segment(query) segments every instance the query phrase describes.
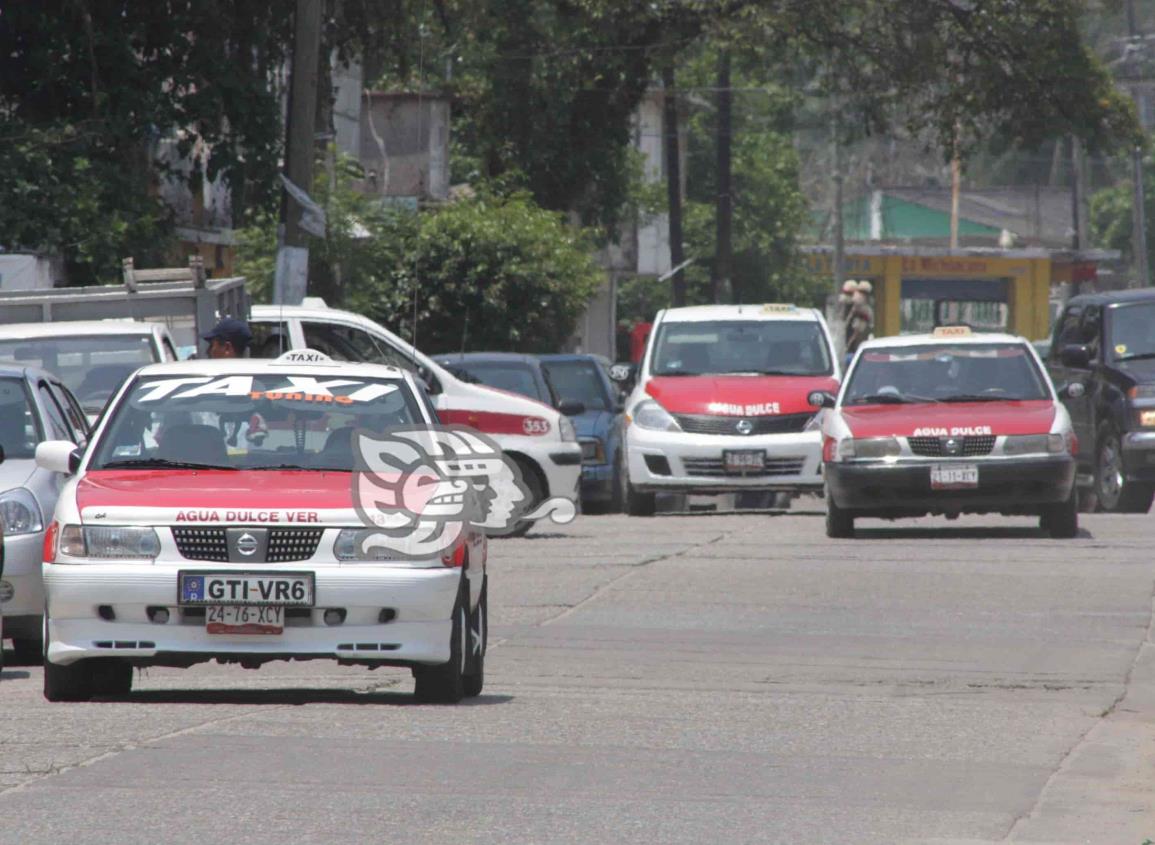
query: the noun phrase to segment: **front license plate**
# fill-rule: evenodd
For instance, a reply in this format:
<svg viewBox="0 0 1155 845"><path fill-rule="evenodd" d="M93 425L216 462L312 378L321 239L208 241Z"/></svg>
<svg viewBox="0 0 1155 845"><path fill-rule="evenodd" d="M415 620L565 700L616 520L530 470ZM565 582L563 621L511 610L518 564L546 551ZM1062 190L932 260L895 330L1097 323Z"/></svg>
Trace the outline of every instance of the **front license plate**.
<svg viewBox="0 0 1155 845"><path fill-rule="evenodd" d="M264 605L211 605L206 608L205 622L207 634L231 634L254 635L282 634L284 625L284 607Z"/></svg>
<svg viewBox="0 0 1155 845"><path fill-rule="evenodd" d="M724 450L723 455L724 470L729 473L744 473L752 471L764 470L766 455L764 450Z"/></svg>
<svg viewBox="0 0 1155 845"><path fill-rule="evenodd" d="M930 479L932 489L964 489L977 487L979 482L978 466L974 464L937 464L930 467Z"/></svg>
<svg viewBox="0 0 1155 845"><path fill-rule="evenodd" d="M247 571L225 572L182 571L178 573L178 603L185 606L246 605L312 607L314 603L314 573L270 572L255 572Z"/></svg>

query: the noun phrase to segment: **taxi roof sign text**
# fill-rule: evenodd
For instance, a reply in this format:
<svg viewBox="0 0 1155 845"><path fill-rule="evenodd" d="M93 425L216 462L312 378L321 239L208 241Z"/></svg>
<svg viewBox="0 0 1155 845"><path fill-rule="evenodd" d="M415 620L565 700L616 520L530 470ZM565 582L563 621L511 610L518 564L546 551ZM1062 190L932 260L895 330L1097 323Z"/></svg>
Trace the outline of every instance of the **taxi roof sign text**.
<svg viewBox="0 0 1155 845"><path fill-rule="evenodd" d="M972 331L969 326L937 326L933 331L934 337L955 337L972 336Z"/></svg>
<svg viewBox="0 0 1155 845"><path fill-rule="evenodd" d="M277 358L277 361L283 363L331 363L332 359L323 353L312 349L297 349L286 352Z"/></svg>

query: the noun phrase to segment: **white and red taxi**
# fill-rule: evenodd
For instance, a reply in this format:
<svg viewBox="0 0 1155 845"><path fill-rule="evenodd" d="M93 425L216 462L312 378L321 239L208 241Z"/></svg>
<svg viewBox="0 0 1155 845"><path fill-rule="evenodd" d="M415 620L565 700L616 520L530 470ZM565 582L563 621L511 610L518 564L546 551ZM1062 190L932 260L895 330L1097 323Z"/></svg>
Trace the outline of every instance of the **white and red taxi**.
<svg viewBox="0 0 1155 845"><path fill-rule="evenodd" d="M967 327L941 327L932 334L882 338L864 343L852 362L838 396L816 393L811 404L828 409L822 419L828 537L853 537L856 517L894 518L932 514L990 513L1038 515L1041 528L1057 538L1074 537L1078 530L1075 481L1077 443L1069 417L1032 345L1023 338L1004 334L972 333Z"/></svg>
<svg viewBox="0 0 1155 845"><path fill-rule="evenodd" d="M385 551L366 543L367 523L356 506L354 431L427 430L435 420L409 372L392 367L334 362L312 351L293 351L275 361L236 359L157 364L140 369L117 393L83 455L66 441L47 441L36 448L39 465L68 476L45 540L43 572L46 593L44 693L49 700L84 700L97 695L122 695L130 691L133 666L187 666L215 659L254 668L271 660L329 658L344 664L405 666L413 670L419 699L449 702L481 692L487 627L486 535L471 525L443 550L422 556Z"/></svg>
<svg viewBox="0 0 1155 845"><path fill-rule="evenodd" d="M637 384L626 404L624 503L629 514L652 515L658 491L712 494L739 491L820 491L821 443L808 397L812 391L836 391L840 372L828 327L819 311L790 305L766 304L762 305L717 305L668 309L657 314L637 377Z"/></svg>
<svg viewBox="0 0 1155 845"><path fill-rule="evenodd" d="M581 451L572 422L558 410L528 397L463 381L397 335L360 314L326 306L321 299L310 297L301 305L254 305L249 322L254 334L253 357L274 358L289 349L314 349L326 354L334 360L371 362L395 366L415 372L422 380L442 422L476 428L500 444L505 454L516 460L538 504L550 498L564 498L580 504ZM527 519L511 529L490 532L510 537L526 533L533 524Z"/></svg>

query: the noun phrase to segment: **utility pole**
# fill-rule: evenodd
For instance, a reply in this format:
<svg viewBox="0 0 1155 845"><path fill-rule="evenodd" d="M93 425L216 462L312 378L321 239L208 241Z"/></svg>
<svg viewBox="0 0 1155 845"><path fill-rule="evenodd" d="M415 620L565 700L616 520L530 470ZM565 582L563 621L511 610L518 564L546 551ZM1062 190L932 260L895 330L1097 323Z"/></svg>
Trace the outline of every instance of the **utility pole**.
<svg viewBox="0 0 1155 845"><path fill-rule="evenodd" d="M1147 247L1143 156L1141 148L1137 146L1132 150L1133 210L1133 230L1134 276L1131 287L1147 287L1150 283ZM1138 32L1134 0L1127 0L1127 18L1130 41L1133 45L1138 43ZM1149 117L1146 113L1145 100L1140 89L1136 87L1132 91L1138 107L1141 126L1147 130ZM1144 66L1141 60L1138 65Z"/></svg>
<svg viewBox="0 0 1155 845"><path fill-rule="evenodd" d="M683 270L684 265L682 219L681 184L678 117L673 59L664 64L662 70L663 98L663 156L665 160L669 222L668 235L672 271L671 280L672 303L676 308L686 305L686 288Z"/></svg>
<svg viewBox="0 0 1155 845"><path fill-rule="evenodd" d="M727 49L719 53L717 83L717 130L716 134L717 156L716 241L716 253L711 282L711 302L716 303L730 298L732 279L732 164L731 158L732 138L731 58ZM733 300L740 303L741 297L734 294Z"/></svg>
<svg viewBox="0 0 1155 845"><path fill-rule="evenodd" d="M831 93L831 134L834 195L832 212L833 244L832 269L834 280L835 295L839 295L846 276L845 264L843 205L844 171L842 157L840 104L836 89Z"/></svg>
<svg viewBox="0 0 1155 845"><path fill-rule="evenodd" d="M322 0L297 0L296 7L289 104L286 131L286 178L304 192L312 190L312 171L315 148L315 124L320 42L320 29ZM308 275L308 238L300 225L302 206L285 192L282 198L281 218L283 231L278 248L273 302L287 304L299 304L306 292Z"/></svg>

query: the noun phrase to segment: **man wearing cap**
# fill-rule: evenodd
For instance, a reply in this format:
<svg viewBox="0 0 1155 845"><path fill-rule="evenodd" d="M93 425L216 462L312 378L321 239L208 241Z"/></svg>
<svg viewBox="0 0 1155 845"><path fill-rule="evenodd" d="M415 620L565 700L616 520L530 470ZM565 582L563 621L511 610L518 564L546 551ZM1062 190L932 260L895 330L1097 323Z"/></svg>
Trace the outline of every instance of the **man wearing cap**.
<svg viewBox="0 0 1155 845"><path fill-rule="evenodd" d="M219 321L211 331L203 335L203 339L209 343L208 358L215 359L243 357L252 339L252 334L247 322L236 318L227 317Z"/></svg>

